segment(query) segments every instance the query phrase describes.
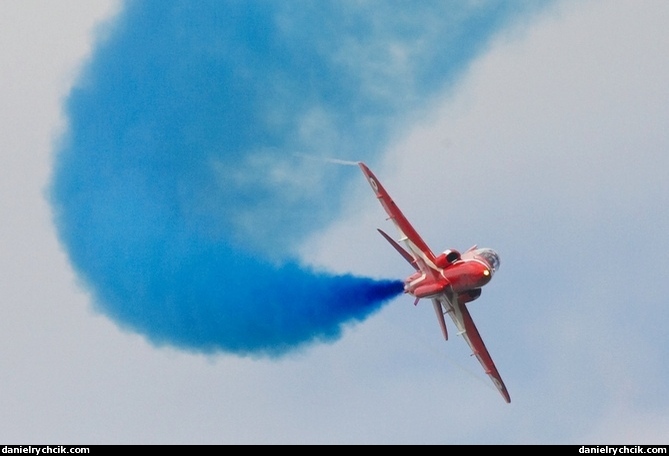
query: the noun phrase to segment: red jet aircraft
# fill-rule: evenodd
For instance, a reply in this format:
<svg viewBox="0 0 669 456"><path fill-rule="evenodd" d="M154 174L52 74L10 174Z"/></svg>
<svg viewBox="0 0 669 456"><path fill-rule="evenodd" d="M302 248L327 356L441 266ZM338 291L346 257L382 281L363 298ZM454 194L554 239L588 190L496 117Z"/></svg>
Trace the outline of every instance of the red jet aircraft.
<svg viewBox="0 0 669 456"><path fill-rule="evenodd" d="M360 167L390 219L399 230L400 240L407 246L408 252L382 230L378 230L389 243L417 270L404 281L404 291L416 298L415 305L422 298L431 298L444 338L448 341L448 335L444 315L450 315L458 331L457 335L462 335L492 381L504 398L506 402L510 403L510 397L465 304L480 297L482 287L490 281L500 264L498 254L493 249L472 247L462 254L455 250L448 250L438 255L434 254L415 230L374 175L364 163L358 162Z"/></svg>

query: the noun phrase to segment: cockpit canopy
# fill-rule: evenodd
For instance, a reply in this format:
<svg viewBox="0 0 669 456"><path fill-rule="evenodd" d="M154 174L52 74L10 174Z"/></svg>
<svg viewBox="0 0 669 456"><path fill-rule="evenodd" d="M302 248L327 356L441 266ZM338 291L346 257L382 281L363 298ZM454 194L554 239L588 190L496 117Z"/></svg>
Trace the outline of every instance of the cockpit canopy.
<svg viewBox="0 0 669 456"><path fill-rule="evenodd" d="M494 250L487 248L477 250L476 256L484 260L491 268L493 273L499 268L500 264L500 260L498 254Z"/></svg>

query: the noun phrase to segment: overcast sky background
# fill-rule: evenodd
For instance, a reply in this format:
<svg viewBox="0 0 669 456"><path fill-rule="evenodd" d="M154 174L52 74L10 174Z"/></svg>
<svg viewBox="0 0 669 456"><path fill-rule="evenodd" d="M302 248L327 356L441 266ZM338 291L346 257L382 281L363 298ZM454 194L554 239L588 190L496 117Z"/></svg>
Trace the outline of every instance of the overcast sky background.
<svg viewBox="0 0 669 456"><path fill-rule="evenodd" d="M512 397L506 405L459 338L443 343L431 306L401 296L332 344L319 344L277 360L193 354L167 347L157 348L96 312L57 238L45 192L51 174L55 142L67 126L62 104L93 45L95 25L118 11L118 2L67 1L55 5L34 1L0 3L0 54L0 212L0 286L4 316L0 321L0 440L7 443L539 443L666 444L669 425L669 344L665 253L668 249L669 81L669 3L662 1L564 1L500 32L448 91L431 98L413 122L396 131L396 140L370 166L433 249L467 248L474 243L498 250L502 267L470 310ZM341 218L306 239L300 249L302 261L331 270L382 278L404 278L411 270L375 231L376 226L393 230L361 174L349 182Z"/></svg>

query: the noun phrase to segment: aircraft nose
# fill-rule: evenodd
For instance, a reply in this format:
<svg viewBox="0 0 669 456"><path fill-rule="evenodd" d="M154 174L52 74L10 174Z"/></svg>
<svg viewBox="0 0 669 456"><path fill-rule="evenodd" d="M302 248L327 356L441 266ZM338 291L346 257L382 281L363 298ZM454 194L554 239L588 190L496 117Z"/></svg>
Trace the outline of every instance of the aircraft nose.
<svg viewBox="0 0 669 456"><path fill-rule="evenodd" d="M491 280L494 273L494 270L486 267L481 272L481 277L480 282L484 285L488 283Z"/></svg>
<svg viewBox="0 0 669 456"><path fill-rule="evenodd" d="M500 262L499 256L494 250L490 249L481 249L479 252L480 257L482 257L489 266L489 274L490 276L499 268Z"/></svg>

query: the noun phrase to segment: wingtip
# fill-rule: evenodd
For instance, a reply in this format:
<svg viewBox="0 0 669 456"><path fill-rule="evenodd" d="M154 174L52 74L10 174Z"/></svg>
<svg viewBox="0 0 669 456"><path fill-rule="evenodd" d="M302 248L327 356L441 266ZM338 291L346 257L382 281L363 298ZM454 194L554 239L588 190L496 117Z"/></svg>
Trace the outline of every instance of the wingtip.
<svg viewBox="0 0 669 456"><path fill-rule="evenodd" d="M499 381L499 385L498 382L493 380L493 381L499 392L502 396L506 403L510 403L511 401L508 391L505 386L501 381L501 378Z"/></svg>
<svg viewBox="0 0 669 456"><path fill-rule="evenodd" d="M511 403L510 395L509 394L505 387L504 388L504 389L500 391L506 403Z"/></svg>

